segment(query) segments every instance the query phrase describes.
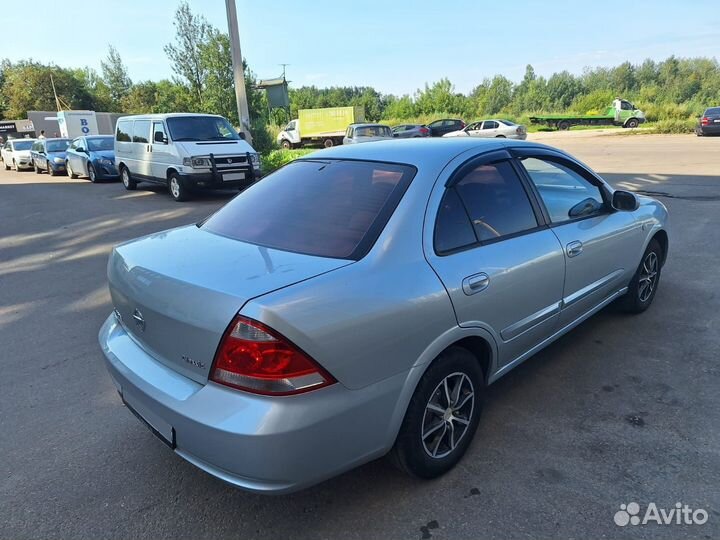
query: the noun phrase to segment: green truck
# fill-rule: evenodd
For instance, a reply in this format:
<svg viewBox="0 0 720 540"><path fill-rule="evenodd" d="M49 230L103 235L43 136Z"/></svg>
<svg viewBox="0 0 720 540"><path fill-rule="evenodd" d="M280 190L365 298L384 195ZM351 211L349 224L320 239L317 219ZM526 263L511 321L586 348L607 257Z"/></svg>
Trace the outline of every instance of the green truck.
<svg viewBox="0 0 720 540"><path fill-rule="evenodd" d="M544 125L562 130L568 130L570 127L578 125L612 125L621 126L627 128L635 128L645 121L645 116L643 112L637 108L629 101L618 98L613 101L613 105L607 108L605 114L599 115L552 115L534 116L529 118L530 123Z"/></svg>
<svg viewBox="0 0 720 540"><path fill-rule="evenodd" d="M300 147L309 144L321 144L326 148L341 144L346 130L350 124L362 122L365 120L363 107L351 107L339 107L316 109L307 109L299 110L298 118L290 121L282 132L277 135L277 143L285 149Z"/></svg>

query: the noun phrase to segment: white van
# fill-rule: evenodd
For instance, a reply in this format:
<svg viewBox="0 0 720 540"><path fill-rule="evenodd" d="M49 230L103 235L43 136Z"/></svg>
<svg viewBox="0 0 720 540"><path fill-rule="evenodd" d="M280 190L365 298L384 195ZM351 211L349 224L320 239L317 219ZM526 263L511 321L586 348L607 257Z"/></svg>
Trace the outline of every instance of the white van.
<svg viewBox="0 0 720 540"><path fill-rule="evenodd" d="M167 185L174 200L179 201L187 200L195 189L246 188L259 177L260 164L258 155L223 116L189 113L171 113L128 116L119 118L116 125L115 142L115 162L126 190L134 190L139 182L151 182Z"/></svg>

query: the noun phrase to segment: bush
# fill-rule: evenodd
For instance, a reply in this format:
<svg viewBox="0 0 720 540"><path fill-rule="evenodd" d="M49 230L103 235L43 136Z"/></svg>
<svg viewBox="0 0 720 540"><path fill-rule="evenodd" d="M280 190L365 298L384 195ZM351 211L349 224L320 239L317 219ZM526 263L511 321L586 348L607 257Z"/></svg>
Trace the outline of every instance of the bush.
<svg viewBox="0 0 720 540"><path fill-rule="evenodd" d="M651 124L646 132L662 134L673 134L690 133L694 132L696 121L693 119L670 119L666 120L662 120Z"/></svg>
<svg viewBox="0 0 720 540"><path fill-rule="evenodd" d="M289 150L282 149L278 150L273 150L267 153L261 155L261 166L263 174L268 174L290 162L313 151L312 149L303 149Z"/></svg>
<svg viewBox="0 0 720 540"><path fill-rule="evenodd" d="M260 119L252 122L251 126L252 140L252 147L258 152L262 154L268 153L277 148L277 146L273 137L264 121Z"/></svg>

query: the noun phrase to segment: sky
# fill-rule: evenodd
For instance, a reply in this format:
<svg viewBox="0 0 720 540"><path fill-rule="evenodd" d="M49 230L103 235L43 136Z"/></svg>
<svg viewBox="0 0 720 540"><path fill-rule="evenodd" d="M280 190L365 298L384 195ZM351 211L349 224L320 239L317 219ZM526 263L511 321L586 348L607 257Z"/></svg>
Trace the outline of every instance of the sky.
<svg viewBox="0 0 720 540"><path fill-rule="evenodd" d="M369 84L384 93L409 94L442 77L450 78L458 92L468 93L485 78L499 73L515 81L521 80L527 64L532 64L537 73L545 76L564 70L580 74L585 66L613 66L627 60L637 64L647 58L659 60L671 55L720 57L720 12L717 0L636 1L504 0L422 0L300 1L236 0L243 56L258 78L270 78L282 74L281 62L289 64L286 75L292 86L314 85L321 87ZM180 0L73 0L69 3L56 0L32 0L33 17L26 1L3 2L1 20L4 36L0 57L15 61L28 58L65 67L91 67L98 70L110 43L118 49L134 81L168 79L173 73L162 46L174 40L173 14ZM227 31L225 0L189 0L192 10L204 15L212 25Z"/></svg>

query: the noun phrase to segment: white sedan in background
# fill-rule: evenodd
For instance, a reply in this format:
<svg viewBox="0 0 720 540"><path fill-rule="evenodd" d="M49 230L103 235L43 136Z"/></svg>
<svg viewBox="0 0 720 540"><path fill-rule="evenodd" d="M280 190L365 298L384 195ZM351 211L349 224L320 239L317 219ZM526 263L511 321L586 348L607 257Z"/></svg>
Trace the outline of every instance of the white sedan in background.
<svg viewBox="0 0 720 540"><path fill-rule="evenodd" d="M442 136L445 137L463 137L465 136L491 138L503 138L523 140L527 139L527 131L525 126L516 124L508 120L493 119L489 120L479 121L471 123L461 130L450 132Z"/></svg>
<svg viewBox="0 0 720 540"><path fill-rule="evenodd" d="M0 155L4 165L4 169L8 170L12 167L14 170L29 169L33 168L32 160L30 156L30 150L36 139L11 139L4 143L0 151Z"/></svg>

